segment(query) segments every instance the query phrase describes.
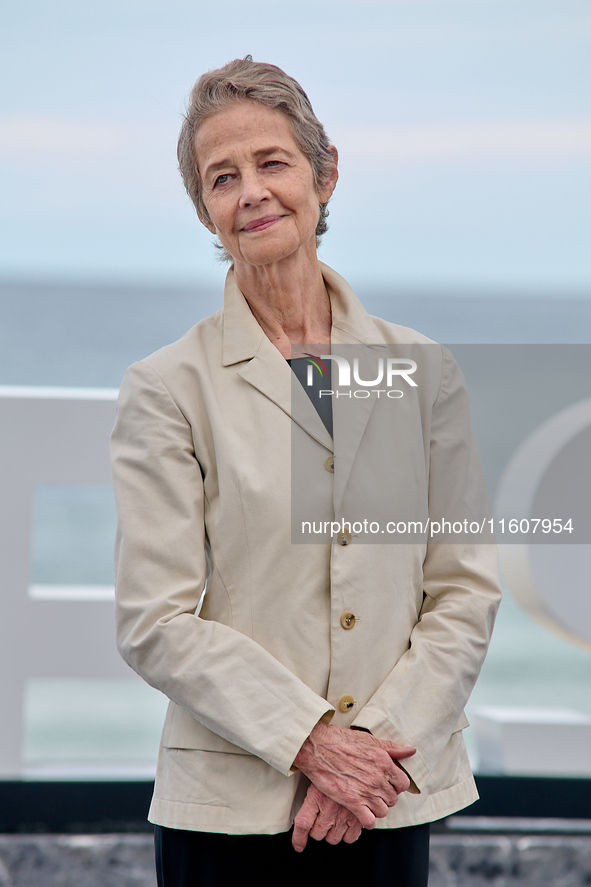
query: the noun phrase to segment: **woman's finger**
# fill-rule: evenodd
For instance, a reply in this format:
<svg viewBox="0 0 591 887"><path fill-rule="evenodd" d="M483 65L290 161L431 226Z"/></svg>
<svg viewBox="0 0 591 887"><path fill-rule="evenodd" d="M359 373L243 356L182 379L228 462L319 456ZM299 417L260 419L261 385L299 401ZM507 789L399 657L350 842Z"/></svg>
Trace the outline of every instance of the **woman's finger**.
<svg viewBox="0 0 591 887"><path fill-rule="evenodd" d="M297 852L302 852L305 848L307 844L309 833L309 829L301 823L296 823L294 820L294 827L292 837L292 845Z"/></svg>
<svg viewBox="0 0 591 887"><path fill-rule="evenodd" d="M357 819L348 809L341 805L336 805L334 812L334 823L332 827L328 832L326 836L326 841L331 844L336 845L341 841L354 823L357 823L361 832L361 825Z"/></svg>
<svg viewBox="0 0 591 887"><path fill-rule="evenodd" d="M363 828L372 829L376 826L376 816L367 805L361 805L356 807L355 810L351 810L351 811L361 824Z"/></svg>
<svg viewBox="0 0 591 887"><path fill-rule="evenodd" d="M389 805L381 798L376 798L368 805L376 818L382 818L386 816L389 809Z"/></svg>
<svg viewBox="0 0 591 887"><path fill-rule="evenodd" d="M384 775L384 781L380 787L376 789L377 800L383 800L388 808L392 807L396 804L399 793L395 784L395 774L389 773ZM377 817L387 815L384 813L378 814L375 807L368 803L372 808Z"/></svg>
<svg viewBox="0 0 591 887"><path fill-rule="evenodd" d="M415 747L399 745L388 740L378 740L381 747L395 760L411 757L417 752Z"/></svg>
<svg viewBox="0 0 591 887"><path fill-rule="evenodd" d="M355 818L349 823L348 828L343 837L343 841L346 843L352 843L356 841L360 836L363 829L358 819Z"/></svg>
<svg viewBox="0 0 591 887"><path fill-rule="evenodd" d="M350 826L348 819L349 816L353 822L356 819L346 809L341 807L344 812L342 816L338 817L332 828L328 832L326 835L326 842L334 846L342 841Z"/></svg>
<svg viewBox="0 0 591 887"><path fill-rule="evenodd" d="M397 767L395 772L390 779L391 784L398 794L408 790L410 784L410 780L407 774L401 769Z"/></svg>
<svg viewBox="0 0 591 887"><path fill-rule="evenodd" d="M318 841L323 840L334 826L336 817L330 812L321 810L309 832L310 837ZM327 802L332 808L336 808L338 806L327 797Z"/></svg>
<svg viewBox="0 0 591 887"><path fill-rule="evenodd" d="M294 820L294 827L292 837L292 845L297 852L302 852L306 846L309 834L314 825L318 812L318 794L316 790L312 791L309 790L303 803ZM311 785L310 789L314 788Z"/></svg>

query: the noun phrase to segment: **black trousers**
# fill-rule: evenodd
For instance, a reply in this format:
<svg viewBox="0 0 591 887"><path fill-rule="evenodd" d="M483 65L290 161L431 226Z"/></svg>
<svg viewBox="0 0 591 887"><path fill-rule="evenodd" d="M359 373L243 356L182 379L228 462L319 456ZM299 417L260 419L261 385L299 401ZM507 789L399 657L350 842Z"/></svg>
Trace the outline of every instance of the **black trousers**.
<svg viewBox="0 0 591 887"><path fill-rule="evenodd" d="M429 856L429 824L405 828L364 830L356 843L332 845L310 839L301 855L291 847L291 831L274 835L233 835L188 831L155 826L155 841L158 887L250 887L282 887L299 884L303 887L313 887L332 883L336 879L366 887L426 887L428 880Z"/></svg>

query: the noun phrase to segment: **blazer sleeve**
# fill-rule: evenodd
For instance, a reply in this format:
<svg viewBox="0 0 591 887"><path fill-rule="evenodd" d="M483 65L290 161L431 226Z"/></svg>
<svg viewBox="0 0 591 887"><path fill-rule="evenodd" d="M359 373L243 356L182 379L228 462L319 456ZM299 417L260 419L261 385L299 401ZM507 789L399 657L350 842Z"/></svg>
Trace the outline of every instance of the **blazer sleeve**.
<svg viewBox="0 0 591 887"><path fill-rule="evenodd" d="M411 634L409 648L356 717L352 725L368 729L378 737L413 745L417 748L416 755L404 761L404 767L418 788L425 786L453 733L467 725L463 710L476 681L486 654L501 594L499 583L496 546L491 543L428 544L423 567L423 603L419 618ZM438 518L445 513L470 516L488 514L488 502L483 472L470 426L468 397L462 373L450 353L443 348L441 383L432 414L429 451L429 514Z"/></svg>
<svg viewBox="0 0 591 887"><path fill-rule="evenodd" d="M200 618L196 613L208 576L207 540L204 522L204 490L200 466L195 454L191 427L158 374L146 362L133 365L124 377L118 401L118 414L111 441L113 475L118 521L115 550L117 644L122 657L148 683L158 689L214 733L262 759L287 776L294 759L314 726L332 707L252 639L226 625Z"/></svg>

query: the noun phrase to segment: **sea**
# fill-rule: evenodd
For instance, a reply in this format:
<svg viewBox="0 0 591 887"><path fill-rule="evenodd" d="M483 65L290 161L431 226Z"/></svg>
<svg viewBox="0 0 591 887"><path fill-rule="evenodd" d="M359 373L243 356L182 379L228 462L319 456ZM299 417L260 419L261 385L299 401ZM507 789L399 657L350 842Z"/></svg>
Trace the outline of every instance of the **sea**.
<svg viewBox="0 0 591 887"><path fill-rule="evenodd" d="M449 344L466 376L472 404L472 420L492 499L505 465L517 445L552 412L591 395L591 348L578 347L591 344L591 298L556 295L431 292L356 288L369 313L415 329L439 342ZM49 386L117 388L127 366L180 336L193 324L223 306L221 292L194 287L16 280L0 279L0 386ZM110 681L48 678L40 675L27 683L24 700L25 726L23 745L24 772L32 778L149 778L153 773L166 699L137 680ZM591 716L591 648L572 642L527 615L506 587L490 650L467 708L468 719L483 706L567 708ZM31 572L33 583L112 585L112 551L115 517L111 488L97 485L46 485L37 489L31 549ZM478 745L470 727L465 733L474 766L479 769ZM551 760L545 775L553 775Z"/></svg>

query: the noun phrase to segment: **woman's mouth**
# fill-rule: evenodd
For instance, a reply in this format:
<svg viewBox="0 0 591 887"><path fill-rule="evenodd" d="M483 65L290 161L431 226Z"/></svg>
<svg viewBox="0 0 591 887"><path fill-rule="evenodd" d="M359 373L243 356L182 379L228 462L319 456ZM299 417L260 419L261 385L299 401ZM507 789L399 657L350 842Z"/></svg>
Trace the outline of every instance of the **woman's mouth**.
<svg viewBox="0 0 591 887"><path fill-rule="evenodd" d="M245 232L251 233L264 230L274 224L283 217L280 215L274 215L254 220L245 225L242 230Z"/></svg>

